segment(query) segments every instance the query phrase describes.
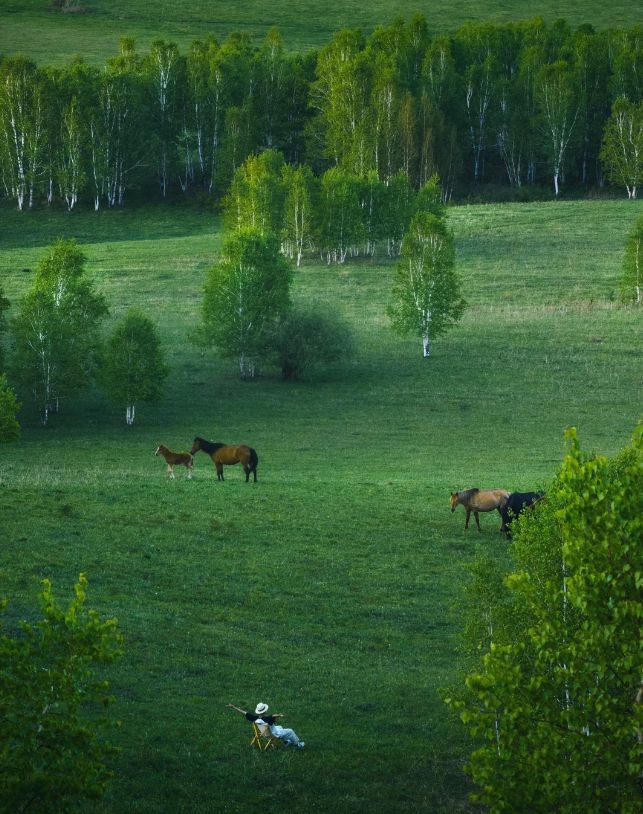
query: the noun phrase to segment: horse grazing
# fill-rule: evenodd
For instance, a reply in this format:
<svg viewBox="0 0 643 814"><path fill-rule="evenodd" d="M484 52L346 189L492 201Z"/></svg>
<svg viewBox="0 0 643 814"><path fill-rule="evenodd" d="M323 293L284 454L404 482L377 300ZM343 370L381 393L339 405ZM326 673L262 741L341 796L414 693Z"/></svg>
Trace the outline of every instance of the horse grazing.
<svg viewBox="0 0 643 814"><path fill-rule="evenodd" d="M173 470L173 465L185 465L188 471L188 478L192 478L193 460L192 453L182 452L177 453L170 450L165 445L159 445L155 453L155 456L162 455L167 464L167 470L170 478L174 479L175 476Z"/></svg>
<svg viewBox="0 0 643 814"><path fill-rule="evenodd" d="M502 519L502 514L501 510L510 494L508 491L501 489L482 490L477 488L473 488L461 491L452 492L450 498L451 511L454 512L459 504L463 505L466 511L465 529L468 529L470 517L472 511L479 531L481 531L478 514L481 512L487 512L497 509ZM505 531L504 519L500 530Z"/></svg>
<svg viewBox="0 0 643 814"><path fill-rule="evenodd" d="M503 521L503 527L506 534L507 538L511 539L511 531L510 529L512 521L526 510L534 506L537 502L545 497L545 494L540 492L528 492L524 493L516 492L512 492L509 496L500 511Z"/></svg>
<svg viewBox="0 0 643 814"><path fill-rule="evenodd" d="M190 453L194 455L200 450L208 454L211 458L216 468L218 480L224 481L223 466L241 463L246 476L247 483L252 472L255 483L257 480L257 473L258 457L256 452L253 448L243 445L226 445L222 443L212 442L196 436Z"/></svg>

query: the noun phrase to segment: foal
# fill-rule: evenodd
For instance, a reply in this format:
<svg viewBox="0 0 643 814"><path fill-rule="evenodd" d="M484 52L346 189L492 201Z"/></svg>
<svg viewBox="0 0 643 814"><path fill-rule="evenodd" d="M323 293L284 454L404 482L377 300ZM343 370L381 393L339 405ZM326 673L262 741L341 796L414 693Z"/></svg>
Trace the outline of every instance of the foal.
<svg viewBox="0 0 643 814"><path fill-rule="evenodd" d="M155 456L162 455L167 464L167 470L170 478L174 479L175 477L173 470L173 465L184 465L188 471L188 478L191 479L192 475L193 461L193 457L190 453L184 452L177 453L170 450L163 445L159 445L155 453Z"/></svg>

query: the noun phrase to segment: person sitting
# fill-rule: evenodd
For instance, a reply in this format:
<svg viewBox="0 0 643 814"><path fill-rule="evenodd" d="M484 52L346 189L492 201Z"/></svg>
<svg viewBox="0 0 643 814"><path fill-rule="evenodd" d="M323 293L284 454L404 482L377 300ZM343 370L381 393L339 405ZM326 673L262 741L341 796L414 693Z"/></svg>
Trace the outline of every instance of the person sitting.
<svg viewBox="0 0 643 814"><path fill-rule="evenodd" d="M257 704L254 713L242 709L230 703L226 706L244 715L246 719L260 726L264 724L268 726L272 735L282 741L285 746L294 745L302 749L305 745L299 738L293 730L289 728L284 728L276 723L277 719L285 717L283 714L277 713L270 715L266 714L270 708L267 704L261 702Z"/></svg>

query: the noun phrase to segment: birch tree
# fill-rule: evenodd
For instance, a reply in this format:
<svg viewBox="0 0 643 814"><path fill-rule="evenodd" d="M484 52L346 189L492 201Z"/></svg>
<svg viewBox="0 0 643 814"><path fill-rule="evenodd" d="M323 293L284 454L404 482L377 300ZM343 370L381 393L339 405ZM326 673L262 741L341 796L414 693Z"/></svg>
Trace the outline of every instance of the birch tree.
<svg viewBox="0 0 643 814"><path fill-rule="evenodd" d="M272 352L275 331L280 320L290 307L290 289L292 273L289 263L280 255L278 238L272 234L263 234L257 229L244 228L234 233L225 240L220 260L211 269L205 286L199 339L203 344L213 346L226 358L236 359L241 377L249 380L256 376L262 363Z"/></svg>
<svg viewBox="0 0 643 814"><path fill-rule="evenodd" d="M605 128L601 157L608 177L612 182L625 186L629 200L636 200L638 188L643 180L643 101L637 105L620 96L614 103L610 117Z"/></svg>
<svg viewBox="0 0 643 814"><path fill-rule="evenodd" d="M5 374L0 374L0 442L9 442L17 440L20 436L20 427L17 416L20 406L17 400L14 392L9 385Z"/></svg>
<svg viewBox="0 0 643 814"><path fill-rule="evenodd" d="M559 197L561 184L565 181L565 162L580 110L580 102L571 71L564 60L542 67L538 79L538 93L543 129L550 167L552 171L555 196Z"/></svg>
<svg viewBox="0 0 643 814"><path fill-rule="evenodd" d="M282 174L285 197L283 209L282 231L283 249L285 255L291 259L295 259L299 269L305 251L312 248L313 242L315 210L314 205L317 189L317 185L311 169L307 166L295 167L284 165Z"/></svg>
<svg viewBox="0 0 643 814"><path fill-rule="evenodd" d="M468 768L479 789L474 797L493 812L524 811L545 814L555 811L565 814L615 812L633 814L640 808L641 736L643 721L640 664L640 549L642 506L641 461L643 428L637 428L631 444L613 458L582 454L574 433L568 434L568 451L556 479L537 508L514 523L512 553L516 569L505 579L512 596L511 623L496 646L485 650L478 667L467 676L465 697L454 703L477 743Z"/></svg>
<svg viewBox="0 0 643 814"><path fill-rule="evenodd" d="M163 386L169 372L165 362L158 331L153 322L137 309L130 309L125 316L116 326L106 343L99 373L99 379L110 401L120 406L125 406L125 420L129 427L135 422L136 406L139 402L156 402L162 397Z"/></svg>
<svg viewBox="0 0 643 814"><path fill-rule="evenodd" d="M33 287L21 300L17 314L11 323L14 352L11 365L12 379L31 395L40 411L42 423L47 424L50 413L58 411L60 398L74 396L90 383L96 369L100 324L108 310L103 297L95 292L92 284L84 275L85 255L74 241L61 240L48 250L39 262Z"/></svg>
<svg viewBox="0 0 643 814"><path fill-rule="evenodd" d="M388 310L393 329L400 334L412 333L421 337L424 358L430 357L430 341L445 332L460 319L466 305L460 294L460 283L454 269L455 261L454 238L443 220L430 213L420 212L415 215L403 240L402 247L402 258L396 270L392 296L393 301Z"/></svg>
<svg viewBox="0 0 643 814"><path fill-rule="evenodd" d="M145 61L145 66L151 91L150 118L152 124L151 141L155 155L158 183L162 196L166 198L171 178L176 169L178 157L178 146L180 127L180 113L182 109L180 95L185 86L184 69L184 60L179 54L177 45L159 40L155 40Z"/></svg>
<svg viewBox="0 0 643 814"><path fill-rule="evenodd" d="M18 210L34 207L37 189L45 176L48 134L46 129L47 117L45 95L43 91L43 78L33 63L21 56L0 62L0 138L2 142L3 176L10 195L16 201Z"/></svg>

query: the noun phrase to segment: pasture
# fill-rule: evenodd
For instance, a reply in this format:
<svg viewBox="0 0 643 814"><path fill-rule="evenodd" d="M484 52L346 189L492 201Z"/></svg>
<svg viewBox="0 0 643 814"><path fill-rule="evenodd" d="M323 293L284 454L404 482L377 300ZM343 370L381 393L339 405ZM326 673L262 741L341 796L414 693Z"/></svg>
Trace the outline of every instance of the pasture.
<svg viewBox="0 0 643 814"><path fill-rule="evenodd" d="M458 612L466 565L479 547L504 559L507 546L497 513L480 515L482 531L464 530L464 510L449 511L449 491L475 486L527 491L546 485L562 458L564 427L577 425L582 447L611 454L626 443L640 414L641 314L615 302L625 237L643 211L641 204L615 200L455 207L449 212L468 309L460 326L434 343L431 360L422 359L420 340L394 338L385 317L393 266L381 260L327 267L310 261L294 275L296 300L325 303L349 320L356 334L357 356L308 382L284 383L272 369L256 382L239 381L234 366L194 347L188 339L198 320L205 273L219 249L219 223L208 210L134 206L115 212L0 212L0 279L9 299L16 303L43 248L59 236L78 238L88 255L87 270L119 319L130 304L138 305L159 324L172 374L160 406L139 405L133 427L95 392L69 404L44 429L26 403L22 441L0 446L0 503L4 536L0 554L0 595L10 598L10 622L32 612L40 579L50 577L59 598L68 598L80 570L89 576L89 606L118 619L125 638L125 658L109 674L122 727L116 735L122 751L104 810L114 812L276 811L286 805L298 812L468 812L464 735L441 701L440 692L459 677ZM196 436L257 449L259 481L247 483L240 467L228 467L221 483L207 455L196 455L192 481L181 466L170 481L156 447L186 450ZM251 727L224 704L252 707L265 700L306 742L305 750L259 753L250 748Z"/></svg>
<svg viewBox="0 0 643 814"><path fill-rule="evenodd" d="M184 51L192 41L211 34L221 40L234 31L241 31L260 41L273 26L279 28L287 49L298 50L323 46L340 28L359 28L369 34L377 25L388 25L397 17L408 19L415 13L424 14L432 33L452 32L467 21L490 21L500 24L541 16L548 23L564 18L573 28L589 22L598 29L629 27L641 22L638 4L622 0L616 0L608 5L592 0L582 4L572 0L541 0L536 7L519 0L465 0L457 4L444 0L429 3L419 0L409 3L402 0L375 0L367 4L353 0L334 0L321 4L307 0L274 0L269 4L261 0L249 0L243 3L227 0L215 3L197 0L80 0L81 13L63 13L52 10L50 0L0 0L0 54L24 53L42 64L61 65L80 52L87 61L101 63L117 53L121 36L133 37L143 52L158 38L174 42Z"/></svg>

